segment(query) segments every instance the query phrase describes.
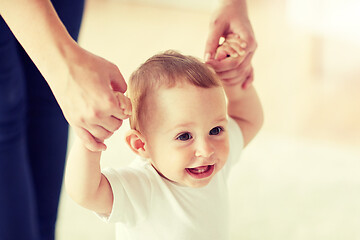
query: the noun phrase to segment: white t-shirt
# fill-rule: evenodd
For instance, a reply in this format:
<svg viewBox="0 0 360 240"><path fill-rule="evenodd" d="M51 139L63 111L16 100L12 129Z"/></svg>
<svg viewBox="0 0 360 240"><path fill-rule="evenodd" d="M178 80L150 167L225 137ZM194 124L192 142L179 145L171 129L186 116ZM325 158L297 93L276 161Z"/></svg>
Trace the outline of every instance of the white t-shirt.
<svg viewBox="0 0 360 240"><path fill-rule="evenodd" d="M107 169L102 172L107 178L111 185L113 191L114 197L113 207L110 216L99 216L104 220L108 222L116 222L116 235L118 240L133 240L137 239L156 240L193 240L201 240L218 239L225 240L229 238L228 220L229 218L227 180L231 166L238 160L243 146L243 138L240 129L234 120L230 118L228 129L230 148L229 158L223 169L216 174L207 186L200 188L192 188L177 185L161 177L146 159L138 157L132 163L129 167L118 169L120 170Z"/></svg>

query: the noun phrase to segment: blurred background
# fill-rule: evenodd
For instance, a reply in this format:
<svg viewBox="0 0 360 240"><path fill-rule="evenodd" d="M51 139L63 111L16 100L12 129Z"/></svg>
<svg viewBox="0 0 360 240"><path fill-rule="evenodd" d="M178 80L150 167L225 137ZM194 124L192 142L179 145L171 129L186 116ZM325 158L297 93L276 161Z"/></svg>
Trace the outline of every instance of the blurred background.
<svg viewBox="0 0 360 240"><path fill-rule="evenodd" d="M231 190L231 239L262 240L343 239L360 240L360 40L360 2L355 0L248 0L249 13L258 43L258 48L253 59L255 74L255 85L264 106L265 124L259 135L245 150L239 163L233 171L229 182ZM154 54L169 49L173 49L202 58L211 14L217 0L88 0L80 37L81 46L117 64L126 80L142 62ZM57 229L57 240L70 240L115 239L114 226L102 223L94 214L78 206L63 191L61 199ZM133 155L125 144L123 135L128 128L127 122L107 143L109 148L103 155L102 166L121 167L130 162Z"/></svg>

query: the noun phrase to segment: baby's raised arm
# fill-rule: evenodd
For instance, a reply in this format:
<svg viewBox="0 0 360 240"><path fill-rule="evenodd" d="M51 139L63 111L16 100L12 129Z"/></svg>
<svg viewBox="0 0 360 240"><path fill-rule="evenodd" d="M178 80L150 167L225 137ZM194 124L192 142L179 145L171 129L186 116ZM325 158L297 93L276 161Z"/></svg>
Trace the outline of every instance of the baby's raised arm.
<svg viewBox="0 0 360 240"><path fill-rule="evenodd" d="M260 129L263 123L263 113L261 104L255 89L251 83L247 87L243 87L243 79L245 74L247 82L252 82L253 75L253 71L252 67L243 72L229 72L223 73L216 68L221 64L222 67L227 65L227 58L238 58L243 64L251 66L248 62L252 59L248 56L243 60L244 55L242 53L242 46L247 46L241 40L241 39L235 36L230 36L217 50L217 60L215 60L210 63L221 80L228 100L228 115L234 119L242 130L244 141L244 146L246 146L255 136Z"/></svg>
<svg viewBox="0 0 360 240"><path fill-rule="evenodd" d="M104 175L101 174L100 163L101 152L92 152L85 147L79 139L76 139L68 157L66 166L65 179L66 191L72 199L80 205L101 214L107 214L111 213L113 200L113 195L111 187ZM119 101L120 107L123 111L123 115L121 121L129 117L131 113L131 104L129 99L121 93L116 93Z"/></svg>
<svg viewBox="0 0 360 240"><path fill-rule="evenodd" d="M245 89L241 88L241 83L228 86L224 84L224 88L228 101L228 115L234 119L237 123L242 131L244 139L244 146L246 146L256 135L260 129L263 123L263 113L261 104L257 94L253 85Z"/></svg>

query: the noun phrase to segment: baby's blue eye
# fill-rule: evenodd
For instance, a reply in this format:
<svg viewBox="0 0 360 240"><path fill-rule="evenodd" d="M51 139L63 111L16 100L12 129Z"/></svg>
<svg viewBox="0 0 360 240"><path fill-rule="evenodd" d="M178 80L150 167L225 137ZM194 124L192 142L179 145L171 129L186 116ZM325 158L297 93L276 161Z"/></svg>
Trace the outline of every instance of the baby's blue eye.
<svg viewBox="0 0 360 240"><path fill-rule="evenodd" d="M209 135L216 135L220 134L223 130L223 128L222 128L218 126L219 127L214 127L214 128L210 130Z"/></svg>
<svg viewBox="0 0 360 240"><path fill-rule="evenodd" d="M180 135L175 139L182 141L186 141L191 139L192 137L190 133L184 133Z"/></svg>

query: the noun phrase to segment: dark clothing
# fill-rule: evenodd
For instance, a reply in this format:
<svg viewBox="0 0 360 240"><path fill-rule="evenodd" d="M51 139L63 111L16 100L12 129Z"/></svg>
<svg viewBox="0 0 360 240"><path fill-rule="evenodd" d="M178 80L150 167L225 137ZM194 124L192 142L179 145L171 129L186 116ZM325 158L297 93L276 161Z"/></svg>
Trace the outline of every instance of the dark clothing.
<svg viewBox="0 0 360 240"><path fill-rule="evenodd" d="M17 41L0 15L0 240L47 240L54 239L57 213L59 198L63 176L68 134L68 125L49 87L35 66ZM76 40L78 36L84 5L84 0L54 0L52 2L58 14L72 37Z"/></svg>

